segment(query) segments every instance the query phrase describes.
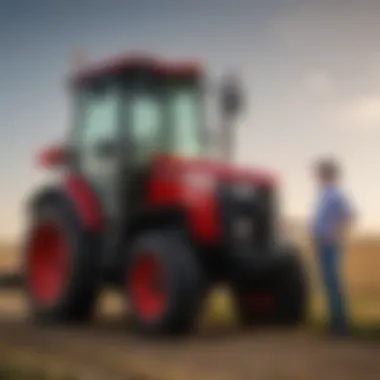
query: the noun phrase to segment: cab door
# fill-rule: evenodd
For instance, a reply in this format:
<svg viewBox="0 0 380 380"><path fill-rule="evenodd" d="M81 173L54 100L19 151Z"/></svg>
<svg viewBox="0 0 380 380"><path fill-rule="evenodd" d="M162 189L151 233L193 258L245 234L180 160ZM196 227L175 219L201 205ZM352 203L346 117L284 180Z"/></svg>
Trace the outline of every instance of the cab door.
<svg viewBox="0 0 380 380"><path fill-rule="evenodd" d="M89 181L97 195L102 207L105 217L111 221L118 218L117 180L120 168L119 162L120 130L120 111L121 99L118 87L110 85L97 85L79 90L76 99L76 120L74 130L71 138L74 146L76 162L75 163L77 170Z"/></svg>

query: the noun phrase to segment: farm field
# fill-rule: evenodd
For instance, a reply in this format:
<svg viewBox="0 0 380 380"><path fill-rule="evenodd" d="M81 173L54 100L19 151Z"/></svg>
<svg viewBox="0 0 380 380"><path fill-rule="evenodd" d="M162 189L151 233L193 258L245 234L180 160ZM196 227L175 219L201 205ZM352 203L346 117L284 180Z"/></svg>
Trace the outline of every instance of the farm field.
<svg viewBox="0 0 380 380"><path fill-rule="evenodd" d="M0 353L3 361L47 365L53 371L74 371L91 377L95 372L99 379L192 379L209 379L312 380L321 378L338 380L375 379L380 378L380 240L366 238L351 242L345 270L351 310L355 327L354 336L348 339L333 339L324 335L322 329L325 316L324 302L312 254L305 243L305 260L308 264L314 297L310 310L310 324L296 331L239 331L234 323L234 315L227 292L221 289L212 294L203 317L199 333L180 342L146 341L128 332L123 305L119 295L106 293L100 305L98 318L92 326L77 328L41 328L28 322L25 313L25 303L19 292L0 292ZM16 270L20 262L16 248L2 247L0 254L0 273Z"/></svg>

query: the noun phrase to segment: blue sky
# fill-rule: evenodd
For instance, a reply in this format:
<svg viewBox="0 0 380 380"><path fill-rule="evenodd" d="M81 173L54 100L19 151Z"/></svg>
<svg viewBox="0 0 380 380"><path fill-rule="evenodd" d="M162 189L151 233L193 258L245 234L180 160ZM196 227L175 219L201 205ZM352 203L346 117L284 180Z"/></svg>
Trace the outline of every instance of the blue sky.
<svg viewBox="0 0 380 380"><path fill-rule="evenodd" d="M306 216L312 203L314 195L308 172L311 160L317 155L333 152L342 160L346 170L346 186L351 192L360 216L359 228L376 230L380 225L379 201L380 155L378 149L380 137L380 3L376 0L369 1L323 0L233 0L182 1L156 0L87 0L46 1L42 0L1 0L0 5L0 170L2 174L0 208L2 213L0 239L10 239L17 235L22 225L22 202L31 187L40 181L42 176L33 165L33 155L38 147L61 138L69 124L70 116L64 79L70 69L73 50L84 47L91 59L98 59L129 50L145 50L171 58L197 58L206 63L211 78L216 79L224 70L239 69L248 93L249 106L239 124L237 143L237 161L244 164L269 167L280 173L283 187L284 209L289 215Z"/></svg>

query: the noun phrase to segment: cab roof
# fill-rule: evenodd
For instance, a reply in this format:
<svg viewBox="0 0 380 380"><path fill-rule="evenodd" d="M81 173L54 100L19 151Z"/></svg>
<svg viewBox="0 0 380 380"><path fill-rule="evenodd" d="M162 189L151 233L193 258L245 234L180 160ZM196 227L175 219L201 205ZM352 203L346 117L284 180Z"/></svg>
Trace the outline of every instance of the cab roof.
<svg viewBox="0 0 380 380"><path fill-rule="evenodd" d="M72 74L70 82L71 82L75 85L79 85L97 78L108 75L116 75L126 70L132 69L143 68L151 70L163 75L175 77L196 77L202 75L202 68L199 62L187 60L181 61L171 61L147 54L134 53L124 54L110 58L96 63L86 64Z"/></svg>

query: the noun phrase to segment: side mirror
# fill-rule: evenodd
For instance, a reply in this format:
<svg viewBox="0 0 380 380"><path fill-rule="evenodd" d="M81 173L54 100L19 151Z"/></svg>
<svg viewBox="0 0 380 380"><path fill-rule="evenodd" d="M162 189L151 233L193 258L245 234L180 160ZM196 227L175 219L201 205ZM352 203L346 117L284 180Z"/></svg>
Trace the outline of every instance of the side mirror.
<svg viewBox="0 0 380 380"><path fill-rule="evenodd" d="M222 80L220 91L220 108L223 118L232 118L237 116L241 111L243 107L243 95L240 81L238 77L234 75L226 75Z"/></svg>

